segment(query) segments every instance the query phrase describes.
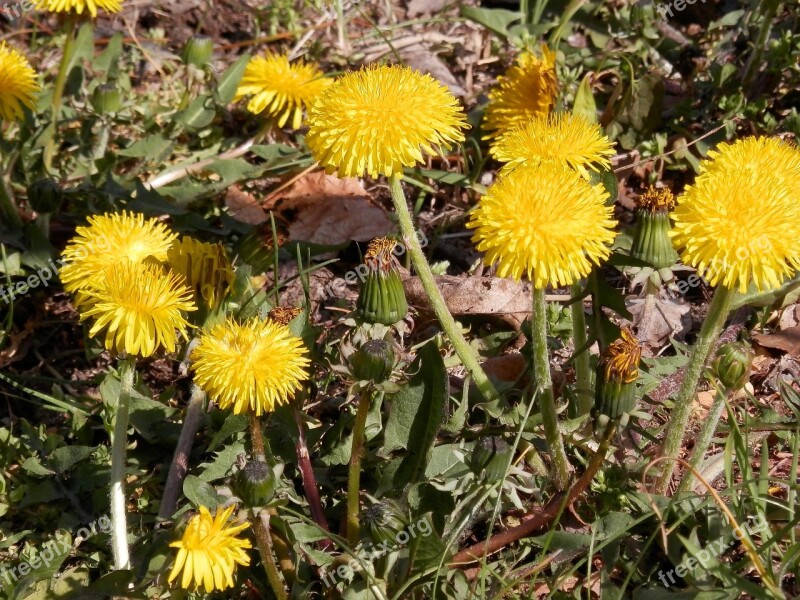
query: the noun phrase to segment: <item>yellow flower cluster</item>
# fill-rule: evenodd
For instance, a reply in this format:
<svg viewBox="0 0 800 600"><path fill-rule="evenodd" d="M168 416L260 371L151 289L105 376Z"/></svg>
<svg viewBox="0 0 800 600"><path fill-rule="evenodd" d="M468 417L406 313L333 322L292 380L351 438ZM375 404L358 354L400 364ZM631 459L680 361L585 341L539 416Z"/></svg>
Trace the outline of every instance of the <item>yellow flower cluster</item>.
<svg viewBox="0 0 800 600"><path fill-rule="evenodd" d="M32 109L35 103L35 95L40 89L36 79L36 74L24 56L5 42L0 42L0 120L8 121L21 120L24 114L23 106Z"/></svg>

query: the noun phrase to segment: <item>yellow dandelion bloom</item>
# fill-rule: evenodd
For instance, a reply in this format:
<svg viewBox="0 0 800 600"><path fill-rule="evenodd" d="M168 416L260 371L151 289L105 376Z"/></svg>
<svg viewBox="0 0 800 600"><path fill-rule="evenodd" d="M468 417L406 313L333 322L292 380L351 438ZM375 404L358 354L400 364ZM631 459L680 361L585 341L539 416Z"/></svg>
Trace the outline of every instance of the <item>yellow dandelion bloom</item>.
<svg viewBox="0 0 800 600"><path fill-rule="evenodd" d="M404 167L410 167L424 161L423 153L436 154L437 148L463 141L464 114L456 99L448 90L432 77L402 66L370 67L344 75L322 94L309 113L309 130L306 141L314 156L326 169L328 173L338 172L340 177L359 177L366 173L372 176L401 174Z"/></svg>
<svg viewBox="0 0 800 600"><path fill-rule="evenodd" d="M215 326L202 336L191 356L197 385L206 392L223 410L231 406L235 414L243 414L252 411L257 415L273 411L276 407L287 403L293 393L301 387L301 381L308 377L306 369L311 362L306 358L302 341L291 333L288 327L272 320L262 321L254 317L241 325L231 318Z"/></svg>
<svg viewBox="0 0 800 600"><path fill-rule="evenodd" d="M98 289L89 291L92 300L80 309L82 321L93 317L94 321L89 333L92 338L105 331L105 347L109 350L147 358L162 349L169 353L175 352L179 336L186 338L186 330L189 325L182 313L197 310L191 298L191 290L184 285L182 277L165 271L159 264L124 262L107 270L103 283Z"/></svg>
<svg viewBox="0 0 800 600"><path fill-rule="evenodd" d="M614 154L613 146L609 139L604 135L600 126L579 115L570 112L537 116L526 124L511 130L492 147L492 154L498 161L506 163L503 168L504 173L521 164L535 165L542 161L553 160L578 171L586 178L590 177L587 168L596 171L601 167L609 168L611 164L608 158Z"/></svg>
<svg viewBox="0 0 800 600"><path fill-rule="evenodd" d="M167 253L167 261L173 271L183 276L188 284L194 291L194 298L198 304L201 300L212 310L217 308L224 298L232 289L234 278L233 269L224 247L220 243L214 244L201 242L185 235L179 242L174 243Z"/></svg>
<svg viewBox="0 0 800 600"><path fill-rule="evenodd" d="M86 301L88 291L100 288L103 284L107 270L127 262L140 263L150 258L156 261L163 261L167 259L167 253L177 236L169 231L168 227L154 219L145 219L143 215L126 212L89 217L87 226L77 227L75 236L62 253L63 266L59 274L65 290L76 295L76 303L79 305Z"/></svg>
<svg viewBox="0 0 800 600"><path fill-rule="evenodd" d="M558 85L555 67L555 53L543 45L541 49L541 60L531 51L522 52L512 67L508 69L504 76L499 77L496 87L488 94L489 100L484 117L483 128L487 133L484 139L497 140L511 130L524 124L535 117L548 114L554 106L558 89Z"/></svg>
<svg viewBox="0 0 800 600"><path fill-rule="evenodd" d="M606 382L613 381L623 383L633 383L639 378L639 365L641 357L642 348L638 341L629 328L623 327L621 331L621 337L610 344L601 354L598 367L603 370Z"/></svg>
<svg viewBox="0 0 800 600"><path fill-rule="evenodd" d="M245 550L252 547L250 541L236 536L248 527L248 523L233 525L227 524L235 506L232 505L225 509L218 509L213 517L205 506L199 506L199 513L190 519L180 540L171 543L169 547L178 548L178 553L168 579L170 583L182 572L180 586L187 590L195 590L202 586L207 594L215 590L224 590L234 586L233 576L237 565L248 566L251 561Z"/></svg>
<svg viewBox="0 0 800 600"><path fill-rule="evenodd" d="M283 127L291 116L291 127L297 129L302 125L303 110L307 111L315 100L333 81L325 76L315 65L298 61L292 64L287 56L268 53L264 56L254 57L249 61L236 93L235 101L248 96L252 96L247 105L249 111L256 114L264 112L267 116L277 119L278 127Z"/></svg>
<svg viewBox="0 0 800 600"><path fill-rule="evenodd" d="M25 57L19 52L5 43L0 41L0 120L11 121L22 119L24 115L23 107L33 108L35 104L34 95L41 89L36 78L36 74Z"/></svg>
<svg viewBox="0 0 800 600"><path fill-rule="evenodd" d="M783 280L800 268L800 150L776 138L762 137L748 137L732 143L723 143L702 162L699 175L677 200L677 206L672 216L675 223L672 240L684 263L693 266L713 286L720 285L745 292L752 282L759 291L778 288Z"/></svg>
<svg viewBox="0 0 800 600"><path fill-rule="evenodd" d="M589 273L593 263L598 264L610 255L610 245L615 239L613 209L605 204L609 194L600 186L592 186L577 173L553 162L546 162L534 167L522 166L499 178L488 190L472 213L467 227L476 229L473 239L478 249L486 253L485 261L490 264L498 262L498 274L502 277L510 276L518 280L526 274L537 289L570 284Z"/></svg>
<svg viewBox="0 0 800 600"><path fill-rule="evenodd" d="M121 0L35 0L37 9L51 12L64 13L75 13L80 15L87 11L93 18L97 16L98 8L108 13L116 13L122 10L122 4Z"/></svg>

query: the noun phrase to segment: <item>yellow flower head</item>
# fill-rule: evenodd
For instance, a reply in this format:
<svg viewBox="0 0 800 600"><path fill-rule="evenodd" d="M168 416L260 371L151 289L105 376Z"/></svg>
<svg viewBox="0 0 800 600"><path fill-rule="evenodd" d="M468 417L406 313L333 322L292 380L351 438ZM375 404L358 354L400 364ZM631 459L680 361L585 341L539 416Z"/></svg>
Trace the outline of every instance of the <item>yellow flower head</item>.
<svg viewBox="0 0 800 600"><path fill-rule="evenodd" d="M609 246L615 238L613 209L605 204L609 194L600 186L590 184L577 173L553 162L546 162L534 167L522 166L501 177L488 190L472 213L467 227L476 229L473 239L478 249L485 252L487 263L499 263L498 273L501 277L510 276L518 280L526 274L537 289L570 284L589 273L592 263L598 264L610 254Z"/></svg>
<svg viewBox="0 0 800 600"><path fill-rule="evenodd" d="M264 112L267 116L277 119L278 127L283 127L291 116L291 128L298 129L302 123L303 111L308 110L315 100L333 81L325 77L315 64L308 64L301 61L291 64L287 56L268 53L264 56L254 57L249 61L236 93L235 101L247 96L253 96L249 101L247 107L250 112L257 114Z"/></svg>
<svg viewBox="0 0 800 600"><path fill-rule="evenodd" d="M272 320L262 321L254 317L241 325L231 318L215 326L202 336L191 356L197 385L209 394L223 410L231 406L235 414L243 414L252 411L260 415L288 402L292 394L301 387L300 382L308 377L306 369L311 362L306 358L302 341L291 333L288 327Z"/></svg>
<svg viewBox="0 0 800 600"><path fill-rule="evenodd" d="M492 147L492 155L500 162L507 163L503 168L504 173L521 164L535 165L543 161L555 161L580 172L586 178L590 177L586 168L597 171L599 166L610 168L609 158L614 153L612 143L603 133L599 125L592 123L584 117L569 112L537 116L527 123L510 131Z"/></svg>
<svg viewBox="0 0 800 600"><path fill-rule="evenodd" d="M106 271L103 283L98 289L89 291L90 301L80 309L82 321L93 317L95 321L89 334L92 338L105 330L105 347L109 350L147 358L162 349L169 353L175 352L179 335L185 338L188 324L182 313L197 310L191 298L191 290L185 286L180 276L166 271L159 264L124 262Z"/></svg>
<svg viewBox="0 0 800 600"><path fill-rule="evenodd" d="M39 91L40 87L36 79L36 74L25 57L15 49L9 46L4 42L0 42L0 120L11 121L20 119L24 116L23 107L33 108L35 104L34 97L35 93Z"/></svg>
<svg viewBox="0 0 800 600"><path fill-rule="evenodd" d="M314 156L326 169L328 173L338 172L340 177L360 177L366 173L372 176L402 174L403 167L411 167L423 161L423 153L436 154L436 148L463 141L464 137L461 130L465 125L465 117L456 99L448 90L432 77L402 66L370 67L344 75L322 94L309 113L309 130L306 141Z"/></svg>
<svg viewBox="0 0 800 600"><path fill-rule="evenodd" d="M140 263L151 258L158 262L166 260L168 251L177 235L170 232L167 226L153 219L146 219L140 214L123 212L89 217L87 226L77 227L75 236L62 253L63 266L59 274L65 290L76 295L76 302L79 306L86 301L88 291L102 287L107 270L127 262Z"/></svg>
<svg viewBox="0 0 800 600"><path fill-rule="evenodd" d="M642 349L637 339L629 329L626 327L621 329L621 337L610 344L601 354L599 366L603 371L606 382L613 381L620 383L631 383L637 381L639 374L639 365Z"/></svg>
<svg viewBox="0 0 800 600"><path fill-rule="evenodd" d="M678 199L676 208L672 215L674 220L673 245L680 251L683 262L694 267L713 286L720 285L745 292L752 282L759 291L778 288L782 281L800 267L800 150L776 138L748 137L732 143L723 143L701 163L700 174Z"/></svg>
<svg viewBox="0 0 800 600"><path fill-rule="evenodd" d="M185 278L186 282L194 291L195 301L199 303L201 299L211 310L216 309L231 290L234 282L234 274L230 261L224 248L221 244L204 243L185 235L180 241L172 245L167 254L167 260L171 269Z"/></svg>
<svg viewBox="0 0 800 600"><path fill-rule="evenodd" d="M99 8L109 13L114 13L119 12L122 8L122 4L121 0L36 0L36 5L37 9L53 12L82 14L87 11L92 17L96 17Z"/></svg>
<svg viewBox="0 0 800 600"><path fill-rule="evenodd" d="M489 101L484 115L483 128L487 133L485 139L498 140L509 131L527 122L535 117L548 114L554 106L558 88L555 66L555 53L543 45L541 49L541 60L532 51L525 51L517 59L515 63L503 76L499 77L496 87L489 93Z"/></svg>
<svg viewBox="0 0 800 600"><path fill-rule="evenodd" d="M178 548L178 553L168 579L170 583L183 571L180 583L181 587L187 590L195 590L202 586L207 594L215 590L224 590L234 586L233 576L237 565L249 566L250 559L245 550L252 547L249 540L238 538L238 534L249 526L246 522L239 525L227 525L235 506L231 505L224 510L218 509L213 517L205 506L198 507L200 512L190 519L181 539L171 543L169 547Z"/></svg>

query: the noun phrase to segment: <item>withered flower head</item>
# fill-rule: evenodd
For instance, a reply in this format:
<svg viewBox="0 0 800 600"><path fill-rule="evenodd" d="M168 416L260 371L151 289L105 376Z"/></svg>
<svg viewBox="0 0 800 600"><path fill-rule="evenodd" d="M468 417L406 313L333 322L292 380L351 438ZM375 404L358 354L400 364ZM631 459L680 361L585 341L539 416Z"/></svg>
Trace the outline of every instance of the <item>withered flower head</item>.
<svg viewBox="0 0 800 600"><path fill-rule="evenodd" d="M675 201L674 196L669 188L657 188L651 185L646 192L637 199L636 204L637 208L641 210L646 210L650 212L671 212L675 207Z"/></svg>
<svg viewBox="0 0 800 600"><path fill-rule="evenodd" d="M282 325L287 325L296 317L303 312L303 309L296 307L276 306L268 313L268 317L272 320L277 322Z"/></svg>
<svg viewBox="0 0 800 600"><path fill-rule="evenodd" d="M600 366L603 371L606 381L614 381L624 383L632 383L638 379L639 372L638 367L641 357L641 347L637 340L628 327L621 329L621 337L610 344L601 355Z"/></svg>

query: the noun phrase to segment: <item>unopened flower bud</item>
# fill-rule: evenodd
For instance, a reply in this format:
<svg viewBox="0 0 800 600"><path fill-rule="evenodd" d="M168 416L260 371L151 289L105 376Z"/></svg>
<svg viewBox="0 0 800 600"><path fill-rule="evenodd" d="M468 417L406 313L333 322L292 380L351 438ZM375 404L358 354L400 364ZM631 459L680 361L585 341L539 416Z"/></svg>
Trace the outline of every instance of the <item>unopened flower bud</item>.
<svg viewBox="0 0 800 600"><path fill-rule="evenodd" d="M185 64L194 66L202 70L209 62L212 56L214 47L213 40L209 37L201 35L195 35L187 41L182 53L182 59Z"/></svg>
<svg viewBox="0 0 800 600"><path fill-rule="evenodd" d="M29 186L27 192L28 202L35 211L41 213L51 213L56 211L62 200L63 196L63 192L59 184L51 178L47 178L36 181Z"/></svg>
<svg viewBox="0 0 800 600"><path fill-rule="evenodd" d="M641 347L635 337L629 329L623 328L621 332L621 337L614 341L602 352L598 364L595 402L598 413L612 419L618 418L634 410L636 399L636 381L639 375L638 367L641 356Z"/></svg>
<svg viewBox="0 0 800 600"><path fill-rule="evenodd" d="M731 391L739 390L748 382L753 360L753 353L749 346L741 342L725 343L718 350L717 355L712 365L714 373L724 387Z"/></svg>
<svg viewBox="0 0 800 600"><path fill-rule="evenodd" d="M377 544L384 544L390 547L397 544L397 536L408 527L408 521L403 510L396 502L387 499L373 505L363 511L361 518L367 529L373 541Z"/></svg>
<svg viewBox="0 0 800 600"><path fill-rule="evenodd" d="M119 89L114 84L103 84L95 88L91 98L91 103L96 112L101 115L118 112L122 106L122 97Z"/></svg>
<svg viewBox="0 0 800 600"><path fill-rule="evenodd" d="M248 462L242 470L238 472L236 479L236 491L245 506L249 508L259 508L264 506L274 497L275 477L271 468L263 461L255 460Z"/></svg>
<svg viewBox="0 0 800 600"><path fill-rule="evenodd" d="M370 381L374 383L381 383L387 380L392 372L395 360L395 354L390 344L383 340L371 340L362 345L350 358L350 363L353 376L359 381Z"/></svg>
<svg viewBox="0 0 800 600"><path fill-rule="evenodd" d="M470 458L470 466L474 472L478 475L485 471L485 477L487 481L496 481L504 478L509 457L512 449L502 438L494 436L480 438L474 446L472 454Z"/></svg>
<svg viewBox="0 0 800 600"><path fill-rule="evenodd" d="M402 282L398 271L396 258L393 253L396 244L395 240L388 238L377 238L370 243L364 261L367 268L367 274L359 295L357 303L357 315L367 322L389 325L396 323L404 318L409 310Z"/></svg>
<svg viewBox="0 0 800 600"><path fill-rule="evenodd" d="M669 234L671 227L669 213L674 207L674 198L669 188L659 188L651 187L638 199L636 215L637 221L630 256L648 263L658 270L672 267L678 262L678 255L672 244Z"/></svg>

